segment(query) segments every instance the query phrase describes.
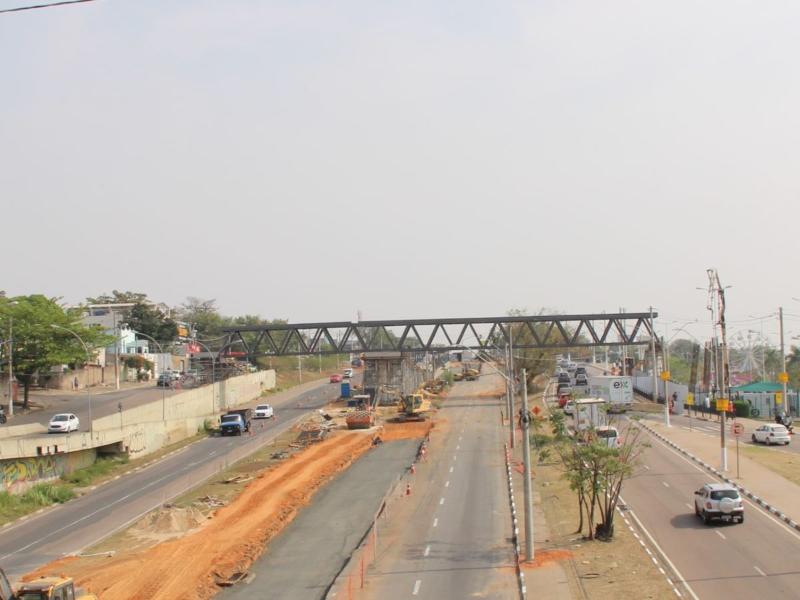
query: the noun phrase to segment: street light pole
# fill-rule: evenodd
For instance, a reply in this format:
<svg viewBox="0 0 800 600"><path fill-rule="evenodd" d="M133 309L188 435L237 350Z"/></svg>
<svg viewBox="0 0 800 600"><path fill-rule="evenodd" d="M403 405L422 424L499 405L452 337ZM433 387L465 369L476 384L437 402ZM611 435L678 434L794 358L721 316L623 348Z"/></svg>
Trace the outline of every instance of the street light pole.
<svg viewBox="0 0 800 600"><path fill-rule="evenodd" d="M528 395L526 369L522 368L521 373L523 388L521 419L523 438L524 485L525 523L526 555L526 561L532 561L534 557L532 495L531 468L530 443L529 429L530 417L528 410Z"/></svg>
<svg viewBox="0 0 800 600"><path fill-rule="evenodd" d="M782 365L781 379L783 391L782 398L783 409L787 415L791 412L785 408L788 406L788 378L786 370L786 359L784 341L783 307L779 307L780 339L780 345ZM777 413L777 406L776 408L776 415Z"/></svg>
<svg viewBox="0 0 800 600"><path fill-rule="evenodd" d="M85 384L87 394L87 398L89 419L89 428L90 438L93 438L93 424L92 403L91 390L88 381L88 366L91 361L91 354L86 344L83 340L77 333L70 329L56 324L51 324L51 327L66 331L74 336L80 342L84 349L87 357L86 365L84 370L87 376L87 380Z"/></svg>
<svg viewBox="0 0 800 600"><path fill-rule="evenodd" d="M654 324L654 315L653 308L650 306L650 324L651 342L652 364L653 401L657 403L658 397L657 356L655 338L656 336ZM670 427L670 420L667 402L665 400L664 422L666 427Z"/></svg>
<svg viewBox="0 0 800 600"><path fill-rule="evenodd" d="M215 392L216 388L215 373L215 358L214 354L207 345L195 339L194 342L198 344L202 347L211 355L212 365L212 414L216 413L215 412L216 406L216 396Z"/></svg>
<svg viewBox="0 0 800 600"><path fill-rule="evenodd" d="M154 342L159 350L160 354L164 354L162 346L155 339L148 335L138 331L130 329L136 335L140 335ZM162 386L162 421L166 421L166 404L165 402L166 386Z"/></svg>
<svg viewBox="0 0 800 600"><path fill-rule="evenodd" d="M13 416L14 412L13 401L13 316L9 314L9 328L8 351L8 381L9 403L9 416Z"/></svg>

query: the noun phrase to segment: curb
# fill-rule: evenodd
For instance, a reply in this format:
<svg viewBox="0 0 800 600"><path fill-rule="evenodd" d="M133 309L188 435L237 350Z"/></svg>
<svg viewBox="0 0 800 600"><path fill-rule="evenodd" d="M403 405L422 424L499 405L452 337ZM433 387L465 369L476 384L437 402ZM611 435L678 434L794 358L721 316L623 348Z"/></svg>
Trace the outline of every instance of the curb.
<svg viewBox="0 0 800 600"><path fill-rule="evenodd" d="M800 523L791 518L785 513L754 494L743 486L731 479L727 477L719 470L713 467L693 454L685 450L640 420L639 425L643 427L650 433L669 446L699 465L725 482L735 486L741 493L771 514L777 517L796 531L800 531Z"/></svg>
<svg viewBox="0 0 800 600"><path fill-rule="evenodd" d="M519 529L513 490L513 485L509 450L507 442L504 446L504 452L511 510L512 517L514 550L517 576L522 600L527 600L527 591L524 574L520 566L520 554Z"/></svg>

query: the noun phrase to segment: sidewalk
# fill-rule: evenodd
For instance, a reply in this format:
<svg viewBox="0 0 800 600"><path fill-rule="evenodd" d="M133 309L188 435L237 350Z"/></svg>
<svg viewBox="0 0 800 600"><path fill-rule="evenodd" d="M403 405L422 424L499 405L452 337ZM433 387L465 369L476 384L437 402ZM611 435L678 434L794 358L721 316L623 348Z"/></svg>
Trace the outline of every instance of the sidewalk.
<svg viewBox="0 0 800 600"><path fill-rule="evenodd" d="M790 481L767 468L748 458L741 451L739 455L739 469L741 477L736 479L736 443L729 436L728 441L728 470L724 475L729 478L769 504L783 511L789 510L795 513L787 515L795 520L800 519L800 511L797 507L797 500L800 496L800 486ZM719 469L721 461L719 439L698 432L675 426L668 428L662 423L649 421L646 425L686 451L694 455L700 460L708 463L711 467ZM758 422L751 419L737 419L737 421L747 422L746 427Z"/></svg>

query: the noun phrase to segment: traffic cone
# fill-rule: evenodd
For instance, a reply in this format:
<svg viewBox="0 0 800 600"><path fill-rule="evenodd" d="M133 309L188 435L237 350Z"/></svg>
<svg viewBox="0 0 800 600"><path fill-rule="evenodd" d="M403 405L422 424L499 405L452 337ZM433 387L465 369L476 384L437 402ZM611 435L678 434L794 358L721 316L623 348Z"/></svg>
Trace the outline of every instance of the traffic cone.
<svg viewBox="0 0 800 600"><path fill-rule="evenodd" d="M411 494L411 488L410 483L407 483L406 490L406 496L410 496Z"/></svg>

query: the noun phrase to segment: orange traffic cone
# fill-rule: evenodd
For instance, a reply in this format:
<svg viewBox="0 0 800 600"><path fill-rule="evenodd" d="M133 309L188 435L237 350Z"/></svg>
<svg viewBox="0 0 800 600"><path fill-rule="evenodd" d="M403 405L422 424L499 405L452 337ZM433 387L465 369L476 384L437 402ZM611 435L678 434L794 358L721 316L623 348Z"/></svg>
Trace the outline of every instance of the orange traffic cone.
<svg viewBox="0 0 800 600"><path fill-rule="evenodd" d="M410 496L411 494L411 488L410 483L407 483L406 492L406 496Z"/></svg>

